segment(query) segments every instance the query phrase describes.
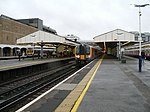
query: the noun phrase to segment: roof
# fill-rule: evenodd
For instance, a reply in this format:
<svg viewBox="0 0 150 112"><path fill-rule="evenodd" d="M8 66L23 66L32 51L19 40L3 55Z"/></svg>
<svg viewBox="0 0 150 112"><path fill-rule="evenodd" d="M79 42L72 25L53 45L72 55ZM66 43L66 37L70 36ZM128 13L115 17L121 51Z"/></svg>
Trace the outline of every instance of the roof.
<svg viewBox="0 0 150 112"><path fill-rule="evenodd" d="M93 39L99 36L101 36L112 32L118 30L128 33L130 33L130 32L120 29L116 29L111 31L98 35L93 38ZM133 34L132 32L131 34Z"/></svg>
<svg viewBox="0 0 150 112"><path fill-rule="evenodd" d="M12 45L4 44L0 44L0 48L10 47L11 48L28 48L30 46L17 45Z"/></svg>
<svg viewBox="0 0 150 112"><path fill-rule="evenodd" d="M12 20L18 23L29 26L35 28L34 26L27 24L25 24L17 20L7 16L2 14L0 17L1 18Z"/></svg>
<svg viewBox="0 0 150 112"><path fill-rule="evenodd" d="M17 39L17 44L34 44L32 43L36 44L40 44L41 42L45 44L59 44L70 45L74 45L74 46L79 44L79 42L76 42L65 38L65 37L58 35L57 35L50 33L42 31L37 31L33 33L25 36L21 38Z"/></svg>

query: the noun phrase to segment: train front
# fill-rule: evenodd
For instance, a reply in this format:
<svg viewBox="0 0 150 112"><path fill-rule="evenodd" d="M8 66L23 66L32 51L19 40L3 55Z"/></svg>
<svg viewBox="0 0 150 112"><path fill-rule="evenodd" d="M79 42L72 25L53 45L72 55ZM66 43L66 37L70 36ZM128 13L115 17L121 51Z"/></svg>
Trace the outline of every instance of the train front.
<svg viewBox="0 0 150 112"><path fill-rule="evenodd" d="M75 59L77 64L86 64L89 59L90 52L90 48L86 45L84 44L80 44L80 45L76 47L75 54Z"/></svg>

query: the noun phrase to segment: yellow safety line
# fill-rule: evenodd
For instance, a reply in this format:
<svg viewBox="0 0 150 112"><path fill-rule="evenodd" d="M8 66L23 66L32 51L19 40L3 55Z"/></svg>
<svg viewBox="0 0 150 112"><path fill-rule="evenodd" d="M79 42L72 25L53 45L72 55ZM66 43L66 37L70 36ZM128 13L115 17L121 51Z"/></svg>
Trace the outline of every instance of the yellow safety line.
<svg viewBox="0 0 150 112"><path fill-rule="evenodd" d="M104 57L104 54L101 59L100 58L99 63L96 69L88 83L84 89L80 96L77 100L71 111L72 112L76 112L80 104L83 99L83 98L85 95L85 94L89 87L94 77L95 76L98 69L100 65L101 64Z"/></svg>

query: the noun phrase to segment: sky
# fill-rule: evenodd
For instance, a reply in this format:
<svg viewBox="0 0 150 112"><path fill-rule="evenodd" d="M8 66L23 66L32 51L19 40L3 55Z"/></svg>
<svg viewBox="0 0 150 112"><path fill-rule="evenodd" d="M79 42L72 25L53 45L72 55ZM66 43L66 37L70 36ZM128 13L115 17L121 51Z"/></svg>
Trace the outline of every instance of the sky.
<svg viewBox="0 0 150 112"><path fill-rule="evenodd" d="M36 18L42 19L44 24L45 25L56 30L58 35L60 35L64 36L70 34L77 36L82 40L93 40L93 37L116 29L121 29L127 31L139 31L139 20L138 13L139 9L133 5L130 4L150 4L150 0L0 0L0 14L2 14L15 19L19 19ZM142 32L150 32L150 6L146 6L148 7L141 8L142 15L141 17L141 21L142 25L141 26Z"/></svg>

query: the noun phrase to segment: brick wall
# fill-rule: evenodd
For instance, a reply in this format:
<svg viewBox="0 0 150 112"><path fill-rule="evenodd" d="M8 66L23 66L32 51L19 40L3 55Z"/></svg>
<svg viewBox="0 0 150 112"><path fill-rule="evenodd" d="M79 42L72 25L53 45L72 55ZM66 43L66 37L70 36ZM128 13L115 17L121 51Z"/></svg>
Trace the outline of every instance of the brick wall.
<svg viewBox="0 0 150 112"><path fill-rule="evenodd" d="M38 30L38 29L35 28L31 26L24 24L8 18L0 18L0 44L16 44L16 41L17 39L25 36Z"/></svg>

